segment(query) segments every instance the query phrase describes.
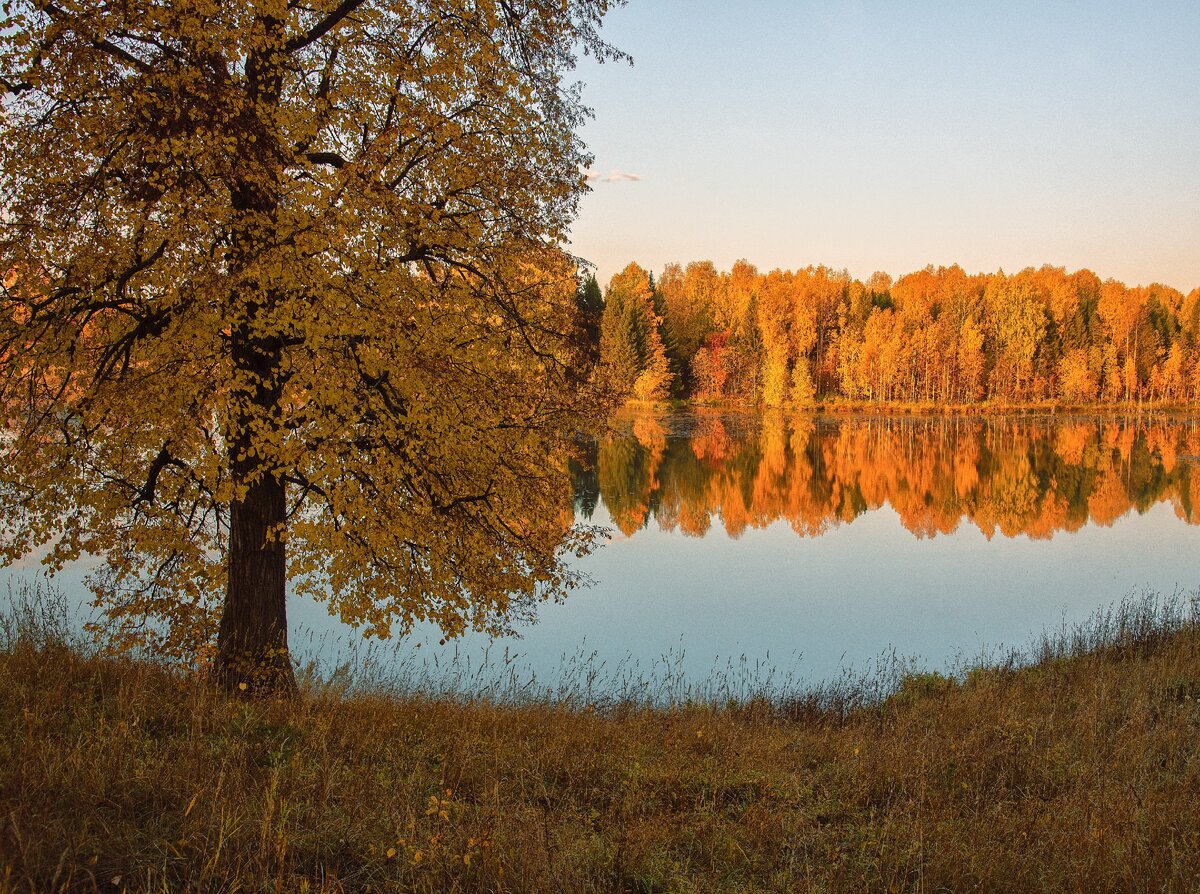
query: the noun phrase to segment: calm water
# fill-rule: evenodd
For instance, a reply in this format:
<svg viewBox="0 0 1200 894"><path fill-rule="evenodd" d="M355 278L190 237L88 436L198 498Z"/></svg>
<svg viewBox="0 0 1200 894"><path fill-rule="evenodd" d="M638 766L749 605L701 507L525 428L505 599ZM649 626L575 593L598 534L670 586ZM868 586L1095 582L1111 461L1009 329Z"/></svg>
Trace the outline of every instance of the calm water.
<svg viewBox="0 0 1200 894"><path fill-rule="evenodd" d="M624 648L647 657L680 640L687 648L688 671L699 675L712 667L716 656L765 656L810 678L828 678L842 664L858 666L890 646L936 667L1004 644L1022 646L1044 629L1085 618L1096 609L1145 586L1166 594L1200 587L1200 428L1190 419L812 417L780 414L761 417L712 412L624 416L596 447L590 471L578 477L576 514L615 526L614 541L584 563L598 583L567 606L551 608L527 638L531 654L584 635L605 654Z"/></svg>
<svg viewBox="0 0 1200 894"><path fill-rule="evenodd" d="M1164 594L1200 587L1200 425L1190 418L984 417L841 417L700 412L622 414L576 474L576 518L612 528L612 540L578 564L595 582L562 605L547 605L521 639L497 644L515 651L542 678L553 679L565 655L595 652L610 668L626 656L644 668L666 664L696 682L744 657L806 680L828 679L845 667L860 668L890 648L935 669L1006 646L1024 646L1045 629L1085 619L1096 610L1147 586ZM305 623L323 625L319 607L304 607ZM458 653L477 655L484 643L468 639Z"/></svg>
<svg viewBox="0 0 1200 894"><path fill-rule="evenodd" d="M576 519L612 528L612 540L578 564L595 582L562 604L545 606L521 637L491 644L492 659L509 649L525 672L552 682L567 656L593 653L610 671L624 659L648 670L665 666L697 683L743 656L804 680L829 679L843 667L860 668L889 648L936 668L1001 647L1025 645L1042 630L1078 620L1144 586L1165 594L1200 587L1200 426L1191 418L982 417L841 417L701 411L622 414L576 472ZM317 605L294 603L290 615L302 650L325 635L324 657L339 655L338 637L354 639ZM435 631L425 629L395 648L426 661L455 654L476 661L489 644L480 636L439 648Z"/></svg>

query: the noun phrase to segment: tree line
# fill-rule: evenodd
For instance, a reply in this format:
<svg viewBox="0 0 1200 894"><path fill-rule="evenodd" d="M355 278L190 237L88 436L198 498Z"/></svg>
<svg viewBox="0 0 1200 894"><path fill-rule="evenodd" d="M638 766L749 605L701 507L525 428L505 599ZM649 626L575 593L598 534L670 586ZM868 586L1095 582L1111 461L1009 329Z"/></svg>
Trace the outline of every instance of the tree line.
<svg viewBox="0 0 1200 894"><path fill-rule="evenodd" d="M658 278L634 262L613 277L602 294L594 275L583 280L577 298L594 336L601 376L620 397L641 400L680 398L745 402L770 406L803 405L825 400L897 403L1137 402L1181 403L1200 401L1200 288L1187 293L1160 284L1132 287L1084 269L1071 273L1059 267L969 275L958 266L925 268L896 279L878 271L864 282L824 266L762 273L744 260L721 272L709 261L667 265Z"/></svg>

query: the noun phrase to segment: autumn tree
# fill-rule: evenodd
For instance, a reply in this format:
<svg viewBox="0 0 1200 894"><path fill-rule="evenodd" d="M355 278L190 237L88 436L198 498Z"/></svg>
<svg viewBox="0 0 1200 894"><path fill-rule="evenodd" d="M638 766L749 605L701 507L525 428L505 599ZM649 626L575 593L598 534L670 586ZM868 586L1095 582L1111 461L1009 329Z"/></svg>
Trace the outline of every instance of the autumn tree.
<svg viewBox="0 0 1200 894"><path fill-rule="evenodd" d="M564 435L590 406L580 367L574 265L561 249L583 185L579 94L564 81L580 49L608 59L618 55L597 36L602 16L621 0L320 0L304 4L142 0L117 4L12 0L0 17L0 270L7 271L0 322L0 399L6 431L0 468L3 557L10 561L45 545L55 567L89 552L107 561L92 584L111 617L131 631L150 619L160 648L184 649L208 638L220 617L215 677L228 686L290 687L285 585L327 601L331 612L378 633L428 619L454 635L470 626L496 631L533 599L563 593L573 581L560 558L581 541L564 520Z"/></svg>
<svg viewBox="0 0 1200 894"><path fill-rule="evenodd" d="M794 360L791 376L790 400L799 404L810 404L816 395L812 361L810 355L818 341L820 294L811 268L797 273L791 284L791 323L789 330Z"/></svg>
<svg viewBox="0 0 1200 894"><path fill-rule="evenodd" d="M793 277L790 271L773 270L763 280L758 294L757 311L757 322L763 345L763 357L762 374L763 388L762 399L767 406L777 407L785 403L790 395L790 382L794 360L794 346L791 333L793 323L792 288Z"/></svg>
<svg viewBox="0 0 1200 894"><path fill-rule="evenodd" d="M669 394L673 378L661 332L662 319L655 311L653 282L650 274L636 263L632 263L613 277L606 291L604 312L601 319L600 350L601 372L609 386L619 396L651 401L665 399Z"/></svg>
<svg viewBox="0 0 1200 894"><path fill-rule="evenodd" d="M1000 272L989 281L985 294L987 321L996 345L997 356L993 374L993 387L996 395L1012 399L1025 397L1033 378L1035 357L1045 331L1047 311L1027 277L1021 276L1009 277Z"/></svg>
<svg viewBox="0 0 1200 894"><path fill-rule="evenodd" d="M958 396L968 402L974 402L981 396L985 358L983 347L985 340L984 333L974 320L969 317L963 322L959 335L957 347L957 379L959 387Z"/></svg>
<svg viewBox="0 0 1200 894"><path fill-rule="evenodd" d="M677 368L684 387L693 390L699 386L699 374L695 368L698 355L709 336L715 333L715 307L721 288L720 276L712 262L688 263L686 270L678 264L668 264L658 280L656 290L662 306L664 341L669 353L673 352ZM699 362L707 368L710 357Z"/></svg>
<svg viewBox="0 0 1200 894"><path fill-rule="evenodd" d="M1097 385L1089 367L1087 351L1079 348L1073 348L1063 355L1059 363L1059 383L1062 396L1070 401L1086 402L1092 400L1096 396Z"/></svg>
<svg viewBox="0 0 1200 894"><path fill-rule="evenodd" d="M718 292L715 312L718 325L728 333L727 348L723 359L728 373L727 393L745 400L757 401L761 395L763 346L761 332L757 325L757 306L759 295L759 276L755 267L744 260L738 260L722 279L722 287Z"/></svg>

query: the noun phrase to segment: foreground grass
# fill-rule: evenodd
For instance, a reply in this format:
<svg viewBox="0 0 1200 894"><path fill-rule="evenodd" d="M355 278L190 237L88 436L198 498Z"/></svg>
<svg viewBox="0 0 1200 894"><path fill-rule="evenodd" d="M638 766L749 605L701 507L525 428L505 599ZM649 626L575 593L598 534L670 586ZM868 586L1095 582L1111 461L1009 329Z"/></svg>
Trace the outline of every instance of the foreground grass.
<svg viewBox="0 0 1200 894"><path fill-rule="evenodd" d="M883 702L848 707L819 699L673 708L466 704L443 699L357 694L314 688L294 703L250 703L221 696L198 682L154 665L97 658L60 644L16 638L0 654L0 889L20 891L615 891L1191 891L1200 877L1200 633L1191 623L1086 632L1047 643L1034 663L977 670L958 682L935 675L910 676Z"/></svg>

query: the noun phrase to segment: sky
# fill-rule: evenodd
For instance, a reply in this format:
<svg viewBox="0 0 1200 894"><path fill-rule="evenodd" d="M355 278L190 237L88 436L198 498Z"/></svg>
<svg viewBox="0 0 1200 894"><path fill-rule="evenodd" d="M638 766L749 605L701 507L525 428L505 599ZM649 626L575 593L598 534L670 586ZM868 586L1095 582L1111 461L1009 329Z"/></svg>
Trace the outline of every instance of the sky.
<svg viewBox="0 0 1200 894"><path fill-rule="evenodd" d="M601 284L632 260L658 273L666 263L708 259L724 270L742 257L764 270L823 264L864 279L878 269L896 276L927 266L959 264L970 273L1050 265L1085 268L1132 285L1159 282L1187 291L1200 286L1200 2L1043 0L1036 2L865 2L632 0L606 17L605 38L634 57L635 65L583 61L576 73L594 117L581 130L597 172L572 232L571 251L595 264Z"/></svg>

